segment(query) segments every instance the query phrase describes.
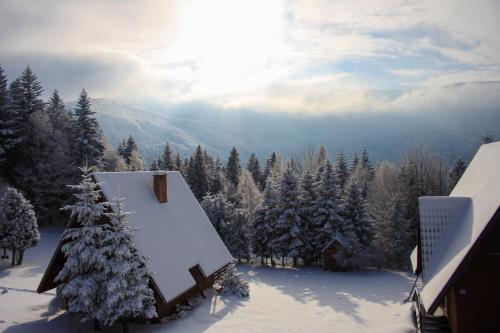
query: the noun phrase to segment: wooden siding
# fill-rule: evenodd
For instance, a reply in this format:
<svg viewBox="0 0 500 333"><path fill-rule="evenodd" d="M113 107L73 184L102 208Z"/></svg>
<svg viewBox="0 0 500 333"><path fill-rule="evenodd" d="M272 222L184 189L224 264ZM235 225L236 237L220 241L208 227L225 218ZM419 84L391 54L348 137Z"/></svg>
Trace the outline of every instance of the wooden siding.
<svg viewBox="0 0 500 333"><path fill-rule="evenodd" d="M322 254L324 268L327 269L335 271L339 271L344 270L344 268L340 266L337 260L337 255L341 254L346 251L345 250L343 246L337 241L333 241L332 244L325 249L324 250Z"/></svg>

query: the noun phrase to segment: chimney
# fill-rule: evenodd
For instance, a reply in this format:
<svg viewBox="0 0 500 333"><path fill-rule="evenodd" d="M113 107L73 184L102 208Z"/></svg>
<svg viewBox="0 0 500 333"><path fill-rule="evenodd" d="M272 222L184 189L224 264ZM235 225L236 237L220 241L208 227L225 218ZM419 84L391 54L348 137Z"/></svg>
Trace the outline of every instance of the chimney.
<svg viewBox="0 0 500 333"><path fill-rule="evenodd" d="M154 182L154 191L158 200L160 203L164 203L168 201L167 196L167 173L165 172L156 172L153 174Z"/></svg>

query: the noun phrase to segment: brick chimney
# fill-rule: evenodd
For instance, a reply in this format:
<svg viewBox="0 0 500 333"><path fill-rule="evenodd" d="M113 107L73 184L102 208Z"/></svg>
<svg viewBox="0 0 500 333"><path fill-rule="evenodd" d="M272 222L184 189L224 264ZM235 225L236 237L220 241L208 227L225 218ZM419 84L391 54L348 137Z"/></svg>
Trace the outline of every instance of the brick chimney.
<svg viewBox="0 0 500 333"><path fill-rule="evenodd" d="M163 172L159 171L161 172L156 172L153 174L154 182L154 191L157 198L160 203L164 203L168 201L167 196L167 172Z"/></svg>

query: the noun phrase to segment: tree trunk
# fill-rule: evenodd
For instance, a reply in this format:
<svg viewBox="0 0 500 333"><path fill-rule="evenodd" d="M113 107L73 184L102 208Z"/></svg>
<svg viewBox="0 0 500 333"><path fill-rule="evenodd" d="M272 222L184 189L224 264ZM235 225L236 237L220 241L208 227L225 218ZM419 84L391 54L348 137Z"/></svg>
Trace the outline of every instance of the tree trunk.
<svg viewBox="0 0 500 333"><path fill-rule="evenodd" d="M238 257L238 263L241 263L241 257Z"/></svg>
<svg viewBox="0 0 500 333"><path fill-rule="evenodd" d="M127 321L125 320L123 320L122 323L122 331L123 333L127 333L129 332L128 327Z"/></svg>
<svg viewBox="0 0 500 333"><path fill-rule="evenodd" d="M96 319L94 319L94 331L101 331L99 321Z"/></svg>
<svg viewBox="0 0 500 333"><path fill-rule="evenodd" d="M11 265L14 266L16 265L16 249L14 248L10 251L12 251L12 256Z"/></svg>
<svg viewBox="0 0 500 333"><path fill-rule="evenodd" d="M261 265L264 265L264 256L261 256Z"/></svg>
<svg viewBox="0 0 500 333"><path fill-rule="evenodd" d="M6 248L3 248L3 254L1 258L4 259L8 259L7 250Z"/></svg>
<svg viewBox="0 0 500 333"><path fill-rule="evenodd" d="M297 257L293 257L293 266L296 267L297 267Z"/></svg>
<svg viewBox="0 0 500 333"><path fill-rule="evenodd" d="M282 266L283 267L285 267L285 258L283 257L281 258Z"/></svg>
<svg viewBox="0 0 500 333"><path fill-rule="evenodd" d="M24 249L20 249L18 254L17 263L19 265L21 265L23 260L24 254Z"/></svg>

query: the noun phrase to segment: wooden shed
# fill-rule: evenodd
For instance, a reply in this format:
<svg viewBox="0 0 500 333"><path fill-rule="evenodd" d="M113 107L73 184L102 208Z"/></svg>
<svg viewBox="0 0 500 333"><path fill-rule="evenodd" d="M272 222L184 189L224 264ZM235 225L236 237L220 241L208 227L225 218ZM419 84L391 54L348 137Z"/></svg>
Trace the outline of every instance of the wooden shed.
<svg viewBox="0 0 500 333"><path fill-rule="evenodd" d="M101 190L102 200L110 201L117 195L125 197L125 210L134 212L129 218L130 225L134 230L133 242L141 253L149 257L153 273L150 279L150 284L155 294L157 312L160 319L172 313L177 304L186 303L190 297L213 285L215 278L233 259L229 252L179 172L97 172L92 175ZM66 259L61 250L63 243L60 241L39 285L37 291L41 293L54 288L58 285L54 279L63 266ZM75 221L70 221L67 227L77 227Z"/></svg>
<svg viewBox="0 0 500 333"><path fill-rule="evenodd" d="M321 259L323 267L328 270L337 271L341 271L346 269L340 264L339 259L347 254L348 244L344 237L340 234L335 234L334 236L322 250L321 253Z"/></svg>
<svg viewBox="0 0 500 333"><path fill-rule="evenodd" d="M500 332L500 170L500 142L482 145L459 182L448 197L423 197L419 199L420 225L420 237L419 242L412 256L412 264L421 281L412 291L413 307L415 311L417 325L420 332L451 332L455 333L492 332Z"/></svg>

